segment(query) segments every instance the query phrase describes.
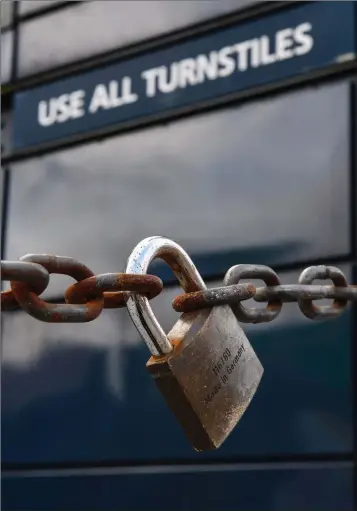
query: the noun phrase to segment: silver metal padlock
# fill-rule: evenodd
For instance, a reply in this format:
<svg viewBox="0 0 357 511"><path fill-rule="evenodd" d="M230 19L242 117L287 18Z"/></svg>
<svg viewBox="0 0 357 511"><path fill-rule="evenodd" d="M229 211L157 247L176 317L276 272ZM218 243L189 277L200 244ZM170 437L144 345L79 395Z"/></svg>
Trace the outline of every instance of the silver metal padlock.
<svg viewBox="0 0 357 511"><path fill-rule="evenodd" d="M188 439L197 451L211 450L219 447L231 432L248 406L262 378L263 368L231 309L228 305L182 314L167 336L156 319L146 296L131 292L127 297L127 307L132 320L151 351L152 355L147 364L147 368L182 427ZM162 258L171 267L186 293L206 289L205 284L187 253L175 241L158 236L145 239L136 246L129 258L126 273L145 274L154 258Z"/></svg>

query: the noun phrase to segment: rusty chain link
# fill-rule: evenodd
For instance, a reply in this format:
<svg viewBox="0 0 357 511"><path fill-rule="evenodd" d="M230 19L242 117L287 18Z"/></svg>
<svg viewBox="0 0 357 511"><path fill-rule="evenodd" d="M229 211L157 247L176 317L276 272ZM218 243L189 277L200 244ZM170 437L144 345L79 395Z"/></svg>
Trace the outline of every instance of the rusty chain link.
<svg viewBox="0 0 357 511"><path fill-rule="evenodd" d="M163 283L158 277L151 275L131 275L124 273L112 273L96 275L86 266L72 258L52 255L36 255L32 254L23 257L17 262L1 261L2 280L8 280L11 284L11 289L1 293L1 306L3 310L7 310L20 307L30 315L41 321L48 322L88 322L97 318L104 309L125 307L125 292L135 291L144 294L150 299L156 296L162 291ZM47 287L50 273L67 275L77 280L76 284L70 286L65 293L65 304L55 304L46 302L38 297Z"/></svg>
<svg viewBox="0 0 357 511"><path fill-rule="evenodd" d="M11 289L1 292L1 310L10 310L20 307L36 319L46 322L88 322L97 318L104 309L125 307L127 294L133 292L146 295L150 299L156 297L163 289L163 282L157 276L120 273L111 273L96 275L86 266L72 258L53 255L38 255L30 254L17 261L1 261L2 280L10 281ZM282 309L283 303L296 302L304 315L311 319L322 319L335 318L344 311L349 301L357 301L357 286L349 285L342 271L332 266L311 266L301 273L297 284L281 285L279 277L270 267L259 265L238 265L229 269L225 277L223 286L196 292L179 295L172 301L173 308L178 312L190 312L218 305L229 304L240 322L247 323L258 323L269 322L276 318ZM48 287L50 273L63 274L73 278L78 281L65 291L65 303L55 304L44 301L39 296ZM258 302L268 302L265 308L246 308L240 303L251 298ZM240 283L240 279L259 279L264 281L266 286L257 288L251 283ZM331 305L317 306L312 301L321 299L334 299ZM324 280L330 279L334 285L317 285L312 283L317 279Z"/></svg>
<svg viewBox="0 0 357 511"><path fill-rule="evenodd" d="M345 310L349 301L357 301L357 286L349 285L343 273L340 269L330 266L312 266L305 269L299 277L298 284L281 285L279 277L271 268L261 265L242 265L231 267L225 275L224 283L227 287L221 287L213 289L179 295L173 301L173 308L178 312L192 312L199 309L211 307L216 304L230 304L238 320L244 323L260 323L272 321L281 311L283 303L297 302L302 313L308 318L313 320L335 318ZM236 292L235 296L226 294L225 290L237 286L244 286L238 282L242 279L259 279L264 281L267 286L256 288L250 283L249 292L244 296L243 288L241 288L241 296ZM268 302L265 308L245 308L240 302L252 297L258 302ZM332 305L318 306L312 302L319 299L334 299ZM331 279L334 285L314 285L313 282L318 279L323 280Z"/></svg>

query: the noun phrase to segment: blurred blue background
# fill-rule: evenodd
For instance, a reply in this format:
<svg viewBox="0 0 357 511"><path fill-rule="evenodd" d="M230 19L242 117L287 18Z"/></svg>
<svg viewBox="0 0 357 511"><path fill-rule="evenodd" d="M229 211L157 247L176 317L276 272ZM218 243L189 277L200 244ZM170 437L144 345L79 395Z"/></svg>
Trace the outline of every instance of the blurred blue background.
<svg viewBox="0 0 357 511"><path fill-rule="evenodd" d="M14 260L28 253L54 253L79 259L96 273L123 271L131 250L142 238L160 234L176 240L188 251L210 288L219 285L229 267L243 262L271 265L286 283L296 283L301 270L309 265L328 263L342 268L349 282L356 282L356 113L355 2L256 2L249 0L159 0L62 2L1 0L2 160L1 186L2 259ZM105 311L90 324L45 324L20 311L2 313L2 509L7 510L74 510L343 511L355 510L356 309L351 306L336 320L316 323L303 317L296 304L286 304L274 323L243 326L265 370L258 392L237 427L219 450L208 453L194 453L145 368L149 353L125 310ZM171 94L159 91L153 99L146 99L140 75L143 69L177 62L248 40L252 41L246 70L177 87ZM118 109L107 107L96 115L39 125L38 106L76 90L83 91L83 109L98 86L125 75L131 76L133 89L140 92L137 102ZM166 332L178 317L170 303L181 291L168 267L158 262L151 269L165 281L165 291L151 303ZM279 48L277 32L292 39L293 28L303 24L314 42L306 54L292 53L288 44ZM70 278L54 275L43 297L60 302Z"/></svg>

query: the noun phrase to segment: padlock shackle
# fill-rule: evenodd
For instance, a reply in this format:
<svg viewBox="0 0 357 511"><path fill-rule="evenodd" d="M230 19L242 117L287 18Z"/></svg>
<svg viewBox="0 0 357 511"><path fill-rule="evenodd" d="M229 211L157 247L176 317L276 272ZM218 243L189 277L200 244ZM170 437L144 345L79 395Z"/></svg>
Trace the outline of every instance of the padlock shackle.
<svg viewBox="0 0 357 511"><path fill-rule="evenodd" d="M126 273L142 274L146 274L151 263L157 258L161 258L168 264L175 274L185 292L192 292L206 289L206 286L192 260L182 247L172 240L161 236L153 236L142 240L134 249L128 259ZM153 355L160 356L170 353L173 347L155 316L150 305L149 301L146 296L135 293L127 294L126 303L129 314L138 331L143 338Z"/></svg>

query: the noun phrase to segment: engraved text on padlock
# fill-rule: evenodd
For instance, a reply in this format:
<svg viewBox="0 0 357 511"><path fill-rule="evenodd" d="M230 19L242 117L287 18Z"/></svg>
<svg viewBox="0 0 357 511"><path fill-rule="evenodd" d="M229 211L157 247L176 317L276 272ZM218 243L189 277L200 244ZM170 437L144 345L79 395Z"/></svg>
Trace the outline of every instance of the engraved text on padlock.
<svg viewBox="0 0 357 511"><path fill-rule="evenodd" d="M208 450L218 448L231 432L248 406L260 382L263 372L262 366L231 309L228 305L215 307L196 312L183 314L166 337L153 314L147 299L143 295L132 294L127 302L128 310L135 324L153 353L147 364L147 368L155 380L165 399L181 425L188 439L196 450ZM153 237L142 241L134 250L129 259L126 271L130 273L146 273L150 262L158 256L165 259L178 277L183 288L187 292L205 289L204 283L186 252L174 242L162 237Z"/></svg>

